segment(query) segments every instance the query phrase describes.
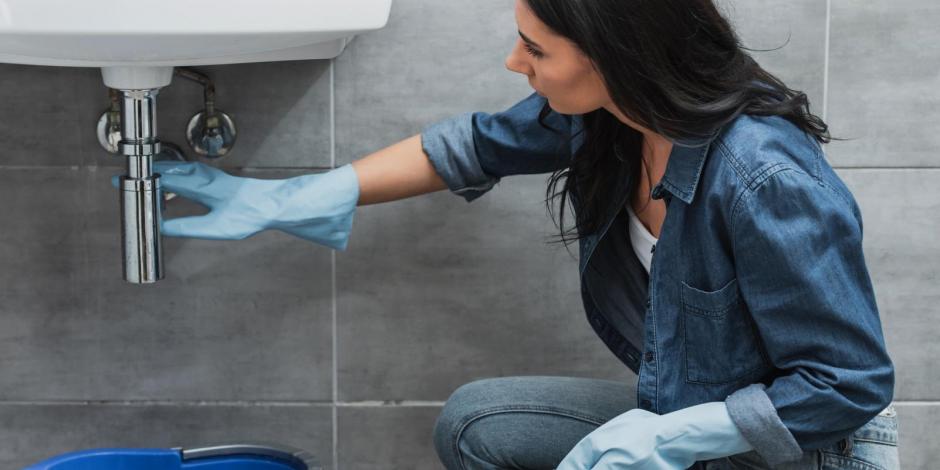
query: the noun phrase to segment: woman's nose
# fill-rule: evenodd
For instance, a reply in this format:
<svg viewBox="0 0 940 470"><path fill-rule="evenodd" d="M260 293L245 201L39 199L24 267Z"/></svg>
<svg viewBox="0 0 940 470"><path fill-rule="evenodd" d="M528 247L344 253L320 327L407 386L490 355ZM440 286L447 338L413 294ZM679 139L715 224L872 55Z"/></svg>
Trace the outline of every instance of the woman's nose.
<svg viewBox="0 0 940 470"><path fill-rule="evenodd" d="M522 55L521 45L521 41L517 40L516 45L507 57L505 61L505 65L508 70L529 76L531 73L531 67Z"/></svg>

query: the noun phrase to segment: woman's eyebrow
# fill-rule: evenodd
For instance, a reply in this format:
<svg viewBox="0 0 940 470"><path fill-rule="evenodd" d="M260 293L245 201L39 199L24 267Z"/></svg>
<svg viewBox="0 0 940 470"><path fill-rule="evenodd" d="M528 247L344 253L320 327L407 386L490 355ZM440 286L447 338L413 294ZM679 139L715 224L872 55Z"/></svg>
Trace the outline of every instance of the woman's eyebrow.
<svg viewBox="0 0 940 470"><path fill-rule="evenodd" d="M529 38L520 31L517 30L521 38L528 43L535 46L541 50L541 46L536 43Z"/></svg>

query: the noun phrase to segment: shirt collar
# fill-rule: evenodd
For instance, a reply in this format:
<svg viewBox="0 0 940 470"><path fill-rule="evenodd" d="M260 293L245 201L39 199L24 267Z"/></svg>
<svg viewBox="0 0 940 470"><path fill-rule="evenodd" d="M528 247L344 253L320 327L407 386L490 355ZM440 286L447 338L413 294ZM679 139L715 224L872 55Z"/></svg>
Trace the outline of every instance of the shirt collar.
<svg viewBox="0 0 940 470"><path fill-rule="evenodd" d="M706 158L712 143L717 137L721 129L717 129L711 136L697 139L674 141L665 172L662 178L654 187L651 192L651 199L663 199L663 192L667 191L687 204L691 204L694 199Z"/></svg>

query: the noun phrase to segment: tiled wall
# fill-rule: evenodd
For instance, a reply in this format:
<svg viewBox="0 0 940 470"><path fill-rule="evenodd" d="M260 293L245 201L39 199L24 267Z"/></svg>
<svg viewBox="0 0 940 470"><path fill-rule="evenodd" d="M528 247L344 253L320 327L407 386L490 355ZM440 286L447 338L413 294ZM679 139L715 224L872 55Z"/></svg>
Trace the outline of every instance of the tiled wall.
<svg viewBox="0 0 940 470"><path fill-rule="evenodd" d="M406 200L358 208L348 252L337 252L275 232L231 242L165 238L167 279L153 286L130 286L121 280L118 201L108 181L123 162L100 149L94 134L96 120L108 103L98 70L0 65L0 468L15 468L72 449L107 446L186 446L250 440L276 441L310 450L332 469L440 469L431 442L431 429L444 400L461 384L484 377L515 375L564 375L633 380L632 374L609 353L584 320L576 273L576 249L542 243L555 229L543 207L545 175L511 176L472 205L446 191ZM932 0L723 0L749 48L779 50L753 53L763 65L809 95L814 112L825 116L835 135L857 139L826 146L827 156L855 194L863 210L866 253L897 374L896 400L901 420L903 468L927 470L940 454L931 430L940 418L939 324L932 319L940 300L940 244L934 236L940 229L940 92L940 4ZM503 60L516 37L512 0L396 0L386 29L356 38L336 60L201 67L216 80L218 107L234 116L241 135L233 153L218 163L234 173L263 177L290 176L342 165L418 132L426 124L467 110L501 111L530 93L525 78L505 70ZM185 121L200 107L201 87L177 77L158 99L160 138L182 144ZM172 201L169 216L199 211L192 203Z"/></svg>

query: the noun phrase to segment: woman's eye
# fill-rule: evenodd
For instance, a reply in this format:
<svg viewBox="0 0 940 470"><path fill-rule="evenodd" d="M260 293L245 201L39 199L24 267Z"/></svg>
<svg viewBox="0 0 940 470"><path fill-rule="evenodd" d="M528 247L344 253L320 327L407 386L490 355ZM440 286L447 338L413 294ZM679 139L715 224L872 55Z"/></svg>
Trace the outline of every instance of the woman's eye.
<svg viewBox="0 0 940 470"><path fill-rule="evenodd" d="M524 43L524 47L527 53L532 56L536 58L538 58L542 57L542 53L541 52L534 49L529 45Z"/></svg>

